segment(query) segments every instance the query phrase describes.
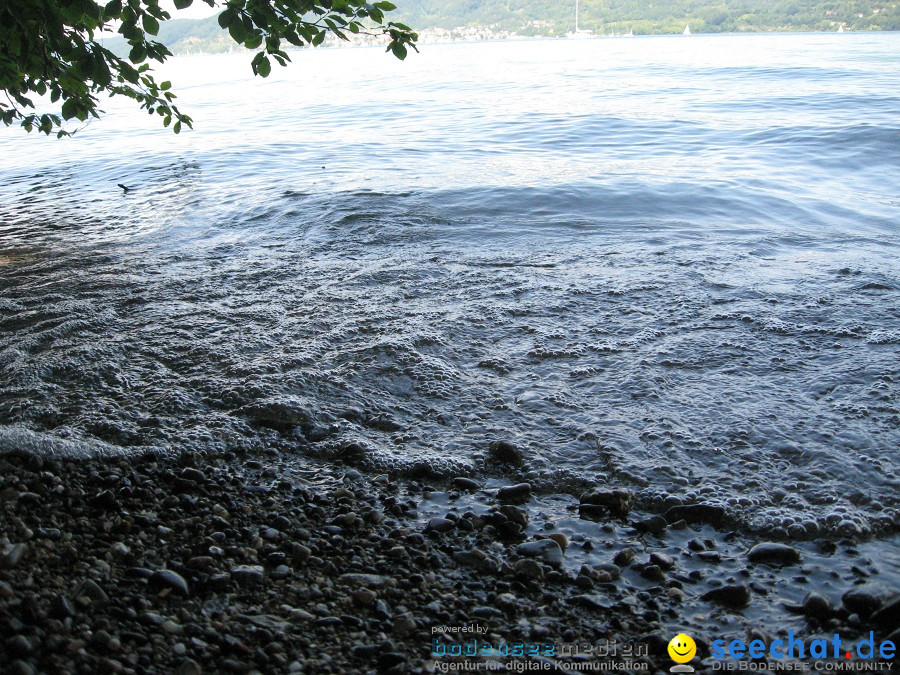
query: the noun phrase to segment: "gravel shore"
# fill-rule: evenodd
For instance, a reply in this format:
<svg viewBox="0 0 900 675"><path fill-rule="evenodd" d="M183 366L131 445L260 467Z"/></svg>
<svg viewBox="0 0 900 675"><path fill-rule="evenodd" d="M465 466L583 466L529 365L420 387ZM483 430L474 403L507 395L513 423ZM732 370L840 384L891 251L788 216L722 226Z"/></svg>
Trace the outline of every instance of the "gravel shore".
<svg viewBox="0 0 900 675"><path fill-rule="evenodd" d="M815 562L803 568L808 552L780 542L764 542L733 555L726 536L712 540L704 509L635 517L627 489L595 490L566 507L573 520L598 527L605 540L553 525L546 508L525 483L491 489L467 477L442 486L368 476L341 465L297 473L283 472L270 457L242 460L148 457L87 462L0 456L0 630L0 661L9 673L62 672L212 673L217 672L427 672L467 660L450 655L468 642L521 649L530 656L482 655L473 660L506 669L522 659L549 668L598 659L597 655L562 656L563 644L618 644L603 662L618 663L634 672L664 671L672 664L663 656L674 626L705 625L694 633L702 654L709 655L708 640L740 619L757 603L777 604L772 593L784 582L800 586L803 599L776 609L812 636L840 629L844 635L861 635L870 629L897 640L897 593L872 581L861 560L858 573L836 574L839 599L821 585L802 581L815 578ZM686 618L693 601L708 608L707 615ZM773 626L758 626L757 633L764 640L777 632ZM841 544L817 543L821 555Z"/></svg>

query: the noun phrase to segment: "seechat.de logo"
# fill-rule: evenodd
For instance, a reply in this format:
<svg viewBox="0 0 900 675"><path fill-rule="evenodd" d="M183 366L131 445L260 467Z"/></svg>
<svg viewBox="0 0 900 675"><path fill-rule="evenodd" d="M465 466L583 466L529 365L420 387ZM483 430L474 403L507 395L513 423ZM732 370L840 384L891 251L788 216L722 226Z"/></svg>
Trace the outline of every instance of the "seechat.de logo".
<svg viewBox="0 0 900 675"><path fill-rule="evenodd" d="M696 655L697 649L695 641L688 635L684 633L680 633L671 639L668 645L668 653L671 659L678 664L669 669L671 673L694 673L694 668L686 664Z"/></svg>

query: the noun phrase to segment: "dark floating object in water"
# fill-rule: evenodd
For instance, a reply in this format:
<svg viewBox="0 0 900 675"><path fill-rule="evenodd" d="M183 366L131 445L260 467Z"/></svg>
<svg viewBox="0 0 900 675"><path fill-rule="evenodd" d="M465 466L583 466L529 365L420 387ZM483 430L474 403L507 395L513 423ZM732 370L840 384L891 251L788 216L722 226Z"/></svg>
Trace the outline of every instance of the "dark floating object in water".
<svg viewBox="0 0 900 675"><path fill-rule="evenodd" d="M117 183L118 187L122 188L122 190L126 193L130 191L130 188L125 185L121 183Z"/></svg>

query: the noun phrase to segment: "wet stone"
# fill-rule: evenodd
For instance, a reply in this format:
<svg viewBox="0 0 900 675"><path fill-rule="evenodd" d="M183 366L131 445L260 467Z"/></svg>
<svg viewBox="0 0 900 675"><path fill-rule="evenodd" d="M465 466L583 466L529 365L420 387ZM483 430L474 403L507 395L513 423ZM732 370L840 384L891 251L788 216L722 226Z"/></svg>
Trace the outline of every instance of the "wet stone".
<svg viewBox="0 0 900 675"><path fill-rule="evenodd" d="M741 584L731 584L716 588L704 593L701 597L702 600L715 603L733 609L739 609L747 606L750 602L751 596L749 588L745 585Z"/></svg>
<svg viewBox="0 0 900 675"><path fill-rule="evenodd" d="M791 565L799 563L801 559L801 553L795 548L785 544L773 542L765 542L753 546L748 553L748 558L750 562L758 564L763 563L773 565Z"/></svg>
<svg viewBox="0 0 900 675"><path fill-rule="evenodd" d="M832 616L833 610L830 602L824 597L816 593L810 593L805 599L802 606L803 613L808 617L816 619L823 622Z"/></svg>
<svg viewBox="0 0 900 675"><path fill-rule="evenodd" d="M177 666L175 670L175 675L202 675L203 671L199 663L191 659L186 659Z"/></svg>
<svg viewBox="0 0 900 675"><path fill-rule="evenodd" d="M188 560L187 567L195 570L208 571L214 568L216 564L215 559L211 556L195 556Z"/></svg>
<svg viewBox="0 0 900 675"><path fill-rule="evenodd" d="M688 548L692 551L697 552L706 551L706 546L702 539L696 537L691 539L687 543Z"/></svg>
<svg viewBox="0 0 900 675"><path fill-rule="evenodd" d="M543 578L543 569L538 562L529 558L524 558L516 561L514 568L516 574L531 579L539 579Z"/></svg>
<svg viewBox="0 0 900 675"><path fill-rule="evenodd" d="M459 564L473 566L477 566L486 558L486 554L479 549L473 549L466 551L457 551L453 556L454 560Z"/></svg>
<svg viewBox="0 0 900 675"><path fill-rule="evenodd" d="M17 635L8 639L5 644L7 652L15 656L28 656L33 650L33 646L26 636L22 635Z"/></svg>
<svg viewBox="0 0 900 675"><path fill-rule="evenodd" d="M355 603L363 607L368 606L373 604L377 596L374 592L366 588L361 588L356 590L352 593L352 597Z"/></svg>
<svg viewBox="0 0 900 675"><path fill-rule="evenodd" d="M445 532L453 529L455 525L454 521L445 518L437 517L433 517L426 523L425 531L430 532Z"/></svg>
<svg viewBox="0 0 900 675"><path fill-rule="evenodd" d="M75 597L88 599L90 604L100 606L109 603L109 598L107 594L97 583L92 580L86 580L81 585Z"/></svg>
<svg viewBox="0 0 900 675"><path fill-rule="evenodd" d="M581 496L579 510L582 518L593 520L599 520L605 515L621 518L625 518L635 505L635 495L632 491L625 488L597 488L586 493Z"/></svg>
<svg viewBox="0 0 900 675"><path fill-rule="evenodd" d="M75 612L74 607L67 597L58 594L51 602L49 615L54 618L59 619L65 619L74 616Z"/></svg>
<svg viewBox="0 0 900 675"><path fill-rule="evenodd" d="M705 504L692 504L672 507L666 511L665 518L669 524L673 524L679 521L684 521L690 524L709 524L714 526L718 526L724 523L726 519L726 510L720 506Z"/></svg>
<svg viewBox="0 0 900 675"><path fill-rule="evenodd" d="M642 568L640 572L641 576L652 581L661 582L665 580L665 574L659 565L651 564L653 565L647 565Z"/></svg>
<svg viewBox="0 0 900 675"><path fill-rule="evenodd" d="M233 580L241 585L250 586L262 584L265 578L265 572L263 567L259 565L238 565L231 568L230 573Z"/></svg>
<svg viewBox="0 0 900 675"><path fill-rule="evenodd" d="M16 660L10 664L6 672L10 675L34 675L36 671L33 666L26 661L22 660Z"/></svg>
<svg viewBox="0 0 900 675"><path fill-rule="evenodd" d="M871 616L872 623L877 626L884 629L894 628L900 626L900 594L898 596L887 602Z"/></svg>
<svg viewBox="0 0 900 675"><path fill-rule="evenodd" d="M842 598L843 605L850 611L858 614L865 619L878 610L881 606L888 598L888 593L882 586L874 584L867 584L855 587L845 592Z"/></svg>
<svg viewBox="0 0 900 675"><path fill-rule="evenodd" d="M610 563L602 563L591 566L595 574L608 576L610 580L615 580L620 578L621 574L621 570L618 565Z"/></svg>
<svg viewBox="0 0 900 675"><path fill-rule="evenodd" d="M660 535L667 529L668 523L664 517L656 515L646 519L635 522L634 525L635 529L639 532Z"/></svg>
<svg viewBox="0 0 900 675"><path fill-rule="evenodd" d="M499 463L514 465L519 465L523 462L524 456L518 447L509 441L499 440L491 443L488 447L488 457L492 460Z"/></svg>
<svg viewBox="0 0 900 675"><path fill-rule="evenodd" d="M464 477L457 477L452 480L451 487L458 490L472 492L480 490L480 485L474 480Z"/></svg>
<svg viewBox="0 0 900 675"><path fill-rule="evenodd" d="M628 567L635 559L635 552L629 548L625 548L615 554L613 561L620 568Z"/></svg>
<svg viewBox="0 0 900 675"><path fill-rule="evenodd" d="M283 565L279 565L272 571L271 576L274 580L282 580L288 578L291 574L291 569L287 565L281 564Z"/></svg>
<svg viewBox="0 0 900 675"><path fill-rule="evenodd" d="M289 429L295 427L306 429L312 428L315 422L314 416L309 412L308 408L303 402L287 397L280 398L276 397L262 400L242 407L236 413L260 425L278 429Z"/></svg>
<svg viewBox="0 0 900 675"><path fill-rule="evenodd" d="M531 497L531 486L528 482L500 488L497 493L497 497L500 502L506 504L522 504L528 502Z"/></svg>
<svg viewBox="0 0 900 675"><path fill-rule="evenodd" d="M497 513L501 514L505 519L519 526L523 527L527 526L529 518L526 510L510 504L504 504L497 509Z"/></svg>
<svg viewBox="0 0 900 675"><path fill-rule="evenodd" d="M0 600L9 600L15 597L15 593L11 585L6 582L0 581Z"/></svg>
<svg viewBox="0 0 900 675"><path fill-rule="evenodd" d="M119 510L120 506L118 501L114 494L111 490L104 490L99 493L89 500L89 504L94 507L103 510L112 511Z"/></svg>
<svg viewBox="0 0 900 675"><path fill-rule="evenodd" d="M23 543L16 543L3 545L2 549L0 549L0 568L5 568L7 569L17 567L27 552L27 545Z"/></svg>
<svg viewBox="0 0 900 675"><path fill-rule="evenodd" d="M339 580L344 583L351 586L362 586L377 589L394 586L396 582L392 578L379 575L363 573L346 573L339 576Z"/></svg>
<svg viewBox="0 0 900 675"><path fill-rule="evenodd" d="M650 554L650 563L658 566L663 570L667 570L672 569L675 565L674 559L668 554L660 552L655 552Z"/></svg>
<svg viewBox="0 0 900 675"><path fill-rule="evenodd" d="M564 552L567 550L569 544L569 540L566 534L560 532L550 533L552 534L547 535L549 539L556 541L557 543Z"/></svg>
<svg viewBox="0 0 900 675"><path fill-rule="evenodd" d="M187 581L179 574L172 570L166 569L162 569L154 572L148 579L148 587L152 590L162 591L167 589L172 592L185 597L189 597L189 589Z"/></svg>
<svg viewBox="0 0 900 675"><path fill-rule="evenodd" d="M551 539L545 539L541 540L528 542L519 545L516 550L519 555L533 558L537 558L551 565L558 565L562 563L563 557L563 552L558 543Z"/></svg>
<svg viewBox="0 0 900 675"><path fill-rule="evenodd" d="M386 652L379 655L376 662L379 670L389 670L397 667L405 663L406 658L401 652Z"/></svg>

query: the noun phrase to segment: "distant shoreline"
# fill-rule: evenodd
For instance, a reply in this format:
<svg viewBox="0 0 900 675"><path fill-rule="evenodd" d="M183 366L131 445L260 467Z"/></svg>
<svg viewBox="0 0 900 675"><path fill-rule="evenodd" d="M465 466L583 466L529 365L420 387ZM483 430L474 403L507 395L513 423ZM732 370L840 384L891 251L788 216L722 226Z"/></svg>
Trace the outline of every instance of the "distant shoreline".
<svg viewBox="0 0 900 675"><path fill-rule="evenodd" d="M638 38L691 38L765 36L828 35L837 34L837 31L801 31L748 31L721 33L715 32L705 33L699 32L686 36L679 33L669 33L622 35L591 35L589 41L602 41ZM564 42L572 41L566 36L542 36L512 35L501 37L483 37L440 39L430 39L424 34L420 32L419 46L455 44L479 44L501 42L551 42L555 41ZM377 42L355 43L327 41L315 49L339 49L382 48L384 44ZM173 56L213 56L231 54L243 54L249 51L240 47L223 51L173 51ZM844 31L841 35L857 35L900 34L900 30L880 30L876 31ZM286 50L290 53L298 53L314 48L293 48Z"/></svg>

